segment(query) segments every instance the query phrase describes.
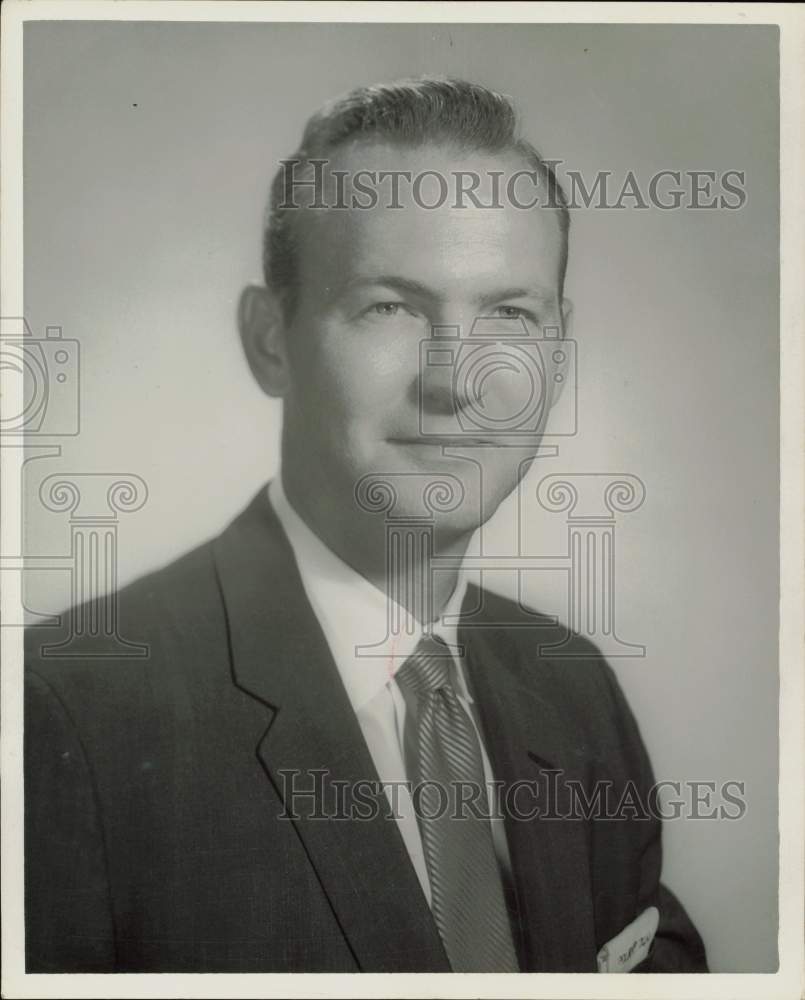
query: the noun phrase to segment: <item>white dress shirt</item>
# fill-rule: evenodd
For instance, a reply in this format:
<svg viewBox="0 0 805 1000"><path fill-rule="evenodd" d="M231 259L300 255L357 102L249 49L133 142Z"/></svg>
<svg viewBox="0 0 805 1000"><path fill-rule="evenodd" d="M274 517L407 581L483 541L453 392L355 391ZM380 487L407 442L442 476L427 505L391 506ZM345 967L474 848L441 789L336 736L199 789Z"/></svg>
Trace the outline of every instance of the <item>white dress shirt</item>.
<svg viewBox="0 0 805 1000"><path fill-rule="evenodd" d="M269 485L269 498L292 547L305 592L324 633L380 779L394 812L402 837L429 905L431 892L421 838L409 790L405 786L404 729L406 702L393 676L415 649L423 634L422 624L413 620L406 610L399 608L400 621L413 622L413 632L388 636L388 602L392 599L341 560L316 535L290 505L278 476ZM454 655L453 681L456 694L478 734L489 799L493 840L502 875L510 876L510 859L502 820L494 804L493 775L466 681L464 664ZM447 623L459 614L467 583L462 573L440 619L431 628L454 650L457 645L457 625Z"/></svg>

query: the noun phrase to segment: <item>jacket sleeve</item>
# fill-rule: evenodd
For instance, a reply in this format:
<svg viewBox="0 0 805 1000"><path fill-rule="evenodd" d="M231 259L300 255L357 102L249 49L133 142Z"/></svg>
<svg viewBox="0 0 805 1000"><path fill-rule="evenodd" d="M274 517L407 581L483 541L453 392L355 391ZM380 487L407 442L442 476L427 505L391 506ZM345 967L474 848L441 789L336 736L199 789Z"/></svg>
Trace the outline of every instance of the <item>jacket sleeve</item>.
<svg viewBox="0 0 805 1000"><path fill-rule="evenodd" d="M32 973L113 971L115 955L113 925L101 819L90 769L81 742L64 706L49 684L38 673L28 670L25 681L24 783L25 811L25 896L26 972Z"/></svg>
<svg viewBox="0 0 805 1000"><path fill-rule="evenodd" d="M661 823L659 818L653 816L647 821L638 821L630 825L640 838L639 848L640 864L638 899L638 913L651 906L657 907L660 916L658 928L649 954L632 972L670 972L705 973L709 971L703 941L681 903L671 891L660 882L662 862ZM611 667L605 663L604 673L614 704L620 744L626 757L627 770L635 783L643 803L651 801L649 791L655 784L652 767L635 719Z"/></svg>

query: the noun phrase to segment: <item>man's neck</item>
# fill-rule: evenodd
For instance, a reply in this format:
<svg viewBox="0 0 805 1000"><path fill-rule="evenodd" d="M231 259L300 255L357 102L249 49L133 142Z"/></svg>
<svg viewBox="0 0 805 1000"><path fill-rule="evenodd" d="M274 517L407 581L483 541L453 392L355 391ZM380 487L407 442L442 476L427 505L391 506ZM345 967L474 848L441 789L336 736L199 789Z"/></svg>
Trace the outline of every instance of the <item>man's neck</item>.
<svg viewBox="0 0 805 1000"><path fill-rule="evenodd" d="M315 506L305 502L311 491L299 490L293 481L282 477L281 482L287 501L302 521L339 559L402 607L422 624L438 619L456 588L459 568L441 568L434 573L428 563L433 554L427 527L407 526L404 537L392 542L382 521L366 513L356 515L354 506L342 517L335 516L331 506L326 517L319 516ZM464 555L472 537L471 531L448 538L437 538L438 556L451 557L457 564Z"/></svg>

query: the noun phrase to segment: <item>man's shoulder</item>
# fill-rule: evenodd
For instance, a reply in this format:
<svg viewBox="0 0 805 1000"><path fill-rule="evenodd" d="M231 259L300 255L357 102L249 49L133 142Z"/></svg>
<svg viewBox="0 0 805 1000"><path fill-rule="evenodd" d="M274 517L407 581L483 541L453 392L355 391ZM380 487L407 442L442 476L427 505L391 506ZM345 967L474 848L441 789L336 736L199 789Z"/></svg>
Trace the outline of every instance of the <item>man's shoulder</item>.
<svg viewBox="0 0 805 1000"><path fill-rule="evenodd" d="M255 567L271 562L279 564L273 578L282 591L275 600L287 602L290 575L286 571L278 526L272 518L264 487L221 532L164 565L107 594L74 605L50 621L25 630L25 669L56 690L79 697L80 691L97 700L103 689L118 700L148 690L171 700L190 687L213 698L231 683L228 610L232 601L246 600L253 615L258 616L266 598Z"/></svg>
<svg viewBox="0 0 805 1000"><path fill-rule="evenodd" d="M223 628L223 601L217 569L217 557L234 540L245 525L253 524L261 507L262 490L223 530L163 565L142 575L121 587L75 604L45 623L26 629L26 662L37 661L43 646L52 647L59 637L82 635L86 637L88 651L92 645L95 651L115 648L114 642L104 644L104 633L120 634L133 641L191 638L198 633L206 634L210 627ZM61 652L78 651L81 643L73 642L71 647ZM118 646L121 657L126 657L124 646ZM69 660L72 656L55 656L53 649L54 658Z"/></svg>
<svg viewBox="0 0 805 1000"><path fill-rule="evenodd" d="M214 699L229 683L229 671L226 620L216 579L213 549L215 539L210 539L166 564L99 598L74 605L45 623L26 629L24 647L26 691L31 704L60 702L75 719L95 717L100 726L105 715L120 721L173 712L193 691L193 699Z"/></svg>
<svg viewBox="0 0 805 1000"><path fill-rule="evenodd" d="M491 660L507 673L514 683L552 703L562 712L577 712L585 716L591 710L596 714L612 709L617 711L621 694L615 672L595 642L568 627L560 618L495 592L484 590L471 595L481 608L476 619L477 631L474 636L472 623L464 634L470 645L487 652Z"/></svg>
<svg viewBox="0 0 805 1000"><path fill-rule="evenodd" d="M468 628L490 633L491 639L503 652L516 654L516 659L530 664L535 668L554 670L576 666L576 673L586 673L607 664L605 658L592 640L567 627L557 615L549 613L494 591L470 587L468 606L475 605L475 610L467 619Z"/></svg>
<svg viewBox="0 0 805 1000"><path fill-rule="evenodd" d="M87 635L87 649L91 646L94 635L103 633L105 627L118 627L121 633L124 625L135 626L139 632L151 633L175 622L186 622L203 615L215 601L214 570L212 555L212 540L208 540L163 566L139 577L117 590L77 603L42 623L25 629L26 661L38 658L40 646L50 647L61 637L78 634Z"/></svg>

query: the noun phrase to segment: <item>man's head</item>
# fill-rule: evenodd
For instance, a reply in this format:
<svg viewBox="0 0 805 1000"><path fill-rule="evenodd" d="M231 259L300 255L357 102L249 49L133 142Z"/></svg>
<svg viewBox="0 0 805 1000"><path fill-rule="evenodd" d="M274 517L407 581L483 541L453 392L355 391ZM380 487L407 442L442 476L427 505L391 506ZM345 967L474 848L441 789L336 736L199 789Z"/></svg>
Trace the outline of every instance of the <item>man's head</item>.
<svg viewBox="0 0 805 1000"><path fill-rule="evenodd" d="M422 481L453 477L465 496L455 510L437 515L437 530L445 540L470 533L515 488L538 444L557 386L550 353L537 348L547 329L564 333L568 309L563 297L569 212L549 164L517 132L514 110L507 99L480 86L459 81L427 79L360 89L329 105L309 120L299 151L282 165L273 183L264 241L265 287L248 287L241 300L240 321L244 345L256 378L267 393L284 398L283 480L292 500L325 541L349 537L364 519L354 496L357 483L369 474L388 478L397 494L396 514L422 513ZM451 364L430 364L425 346L431 337L440 348L443 333L456 333ZM445 452L462 443L470 449L465 460ZM515 418L527 412L523 426Z"/></svg>

